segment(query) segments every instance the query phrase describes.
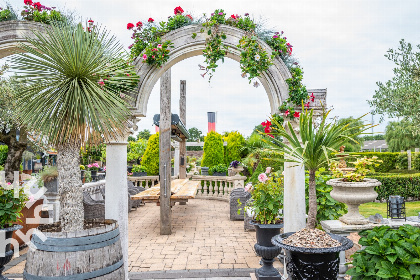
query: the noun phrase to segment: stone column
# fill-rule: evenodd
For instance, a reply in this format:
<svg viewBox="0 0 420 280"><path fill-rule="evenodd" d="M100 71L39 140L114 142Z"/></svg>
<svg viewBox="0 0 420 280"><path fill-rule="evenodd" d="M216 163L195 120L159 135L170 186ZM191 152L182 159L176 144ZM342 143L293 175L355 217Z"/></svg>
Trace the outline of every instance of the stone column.
<svg viewBox="0 0 420 280"><path fill-rule="evenodd" d="M411 150L407 150L408 164L408 170L411 170L412 164L412 157Z"/></svg>
<svg viewBox="0 0 420 280"><path fill-rule="evenodd" d="M175 176L179 175L180 169L180 151L179 144L180 143L176 142L173 144L174 150L175 148L174 155L174 176Z"/></svg>
<svg viewBox="0 0 420 280"><path fill-rule="evenodd" d="M415 152L418 153L420 152L420 148L415 148Z"/></svg>
<svg viewBox="0 0 420 280"><path fill-rule="evenodd" d="M180 119L186 127L186 81L181 79L180 84L180 100L179 104L180 108L179 107L180 115ZM186 140L184 140L180 142L180 147L179 154L180 152L179 170L179 178L181 179L185 179L186 177L186 167L187 163L186 152Z"/></svg>
<svg viewBox="0 0 420 280"><path fill-rule="evenodd" d="M106 150L106 159L107 165L105 191L105 218L117 220L120 231L120 236L124 260L125 279L128 279L128 198L127 175L127 145L126 138L107 143Z"/></svg>

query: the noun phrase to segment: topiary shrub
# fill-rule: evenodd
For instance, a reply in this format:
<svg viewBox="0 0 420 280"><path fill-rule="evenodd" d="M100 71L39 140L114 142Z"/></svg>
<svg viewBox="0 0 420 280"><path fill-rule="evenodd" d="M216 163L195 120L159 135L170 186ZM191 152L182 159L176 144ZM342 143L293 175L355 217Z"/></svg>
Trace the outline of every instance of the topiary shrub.
<svg viewBox="0 0 420 280"><path fill-rule="evenodd" d="M402 152L404 153L399 153L396 159L396 163L395 167L398 169L408 169L408 156L406 152Z"/></svg>
<svg viewBox="0 0 420 280"><path fill-rule="evenodd" d="M356 252L353 256L352 268L347 271L347 274L352 276L352 280L383 279L411 279L416 280L420 279L420 229L409 225L405 225L393 230L388 226L384 226L376 227L371 230L366 230L359 233L361 237L359 241L360 245L364 246L364 249Z"/></svg>
<svg viewBox="0 0 420 280"><path fill-rule="evenodd" d="M141 165L145 168L147 173L149 176L158 175L159 173L159 133L156 133L150 137L147 143L147 147L142 158Z"/></svg>
<svg viewBox="0 0 420 280"><path fill-rule="evenodd" d="M140 138L136 141L133 141L129 142L127 149L128 150L127 157L127 162L136 164L140 164L140 160L144 153L146 149L147 145L147 140Z"/></svg>
<svg viewBox="0 0 420 280"><path fill-rule="evenodd" d="M204 149L203 158L201 164L201 166L208 167L212 167L216 165L223 164L224 162L224 152L222 136L216 132L212 131L207 134L207 135L204 140L204 144L203 151Z"/></svg>
<svg viewBox="0 0 420 280"><path fill-rule="evenodd" d="M4 165L6 161L7 157L8 150L8 146L6 145L0 145L0 165Z"/></svg>
<svg viewBox="0 0 420 280"><path fill-rule="evenodd" d="M241 161L239 160L241 159L243 153L240 151L244 150L242 149L245 145L245 140L243 136L238 132L236 131L231 131L226 138L227 143L225 156L226 160L226 164L231 164L229 163L235 160Z"/></svg>
<svg viewBox="0 0 420 280"><path fill-rule="evenodd" d="M412 169L419 170L420 170L420 153L412 153Z"/></svg>

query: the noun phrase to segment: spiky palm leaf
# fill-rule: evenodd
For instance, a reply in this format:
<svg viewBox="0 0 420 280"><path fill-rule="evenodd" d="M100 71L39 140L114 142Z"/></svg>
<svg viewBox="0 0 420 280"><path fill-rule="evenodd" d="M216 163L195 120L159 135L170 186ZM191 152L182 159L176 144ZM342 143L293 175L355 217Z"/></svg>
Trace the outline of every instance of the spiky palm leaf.
<svg viewBox="0 0 420 280"><path fill-rule="evenodd" d="M347 142L357 142L355 139L359 134L372 127L369 125L353 126L351 121L345 125L335 122L327 123L327 118L330 111L326 112L318 126L315 126L313 118L313 110L303 112L300 117L299 124L299 135L295 132L291 123L287 121L285 128L274 119L270 120L275 125L271 134L277 137L265 142L270 145L272 150L284 152L284 159L281 161L294 162L297 164L303 164L309 171L309 197L308 228L314 228L316 223L316 213L317 209L316 198L315 171L331 160L330 154L337 151L338 148ZM350 134L350 130L357 131ZM364 116L353 120L357 121ZM280 141L281 138L287 141Z"/></svg>
<svg viewBox="0 0 420 280"><path fill-rule="evenodd" d="M47 137L50 143L57 144L76 139L83 141L87 140L92 134L97 138L102 137L109 139L123 133L129 114L126 103L120 96L119 88L128 89L137 83L138 78L127 64L122 46L107 31L95 28L92 32L85 31L81 24L74 26L55 25L45 28L45 32L34 32L35 38L28 38L29 45L20 43L19 47L26 53L17 54L12 60L12 67L23 80L27 82L27 87L18 94L17 101L22 121L35 131ZM99 85L100 79L107 79L104 86ZM126 71L128 75L121 75L121 71ZM115 88L116 83L122 86Z"/></svg>

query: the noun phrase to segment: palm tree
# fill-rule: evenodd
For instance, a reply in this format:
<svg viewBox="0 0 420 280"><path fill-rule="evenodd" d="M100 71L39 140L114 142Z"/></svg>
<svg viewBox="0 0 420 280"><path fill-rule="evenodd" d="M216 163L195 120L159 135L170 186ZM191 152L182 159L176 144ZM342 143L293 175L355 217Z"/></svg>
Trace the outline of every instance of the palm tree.
<svg viewBox="0 0 420 280"><path fill-rule="evenodd" d="M79 164L79 153L81 145L89 141L94 143L114 139L126 133L130 114L122 92L136 85L138 80L132 67L128 65L122 46L105 30L90 25L85 30L81 24L73 25L55 25L46 28L43 32L34 32L35 38L27 38L28 44L19 44L23 52L12 58L12 67L26 84L26 88L17 94L17 104L22 122L43 141L55 146L58 152L57 162L59 175L60 201L60 220L62 230L66 232L83 229L84 216Z"/></svg>
<svg viewBox="0 0 420 280"><path fill-rule="evenodd" d="M332 152L337 152L338 148L348 141L356 142L355 138L362 132L369 129L368 125L354 126L352 122L356 122L361 118L350 120L347 124L342 124L337 122L327 123L326 121L330 110L324 115L319 125L315 127L313 116L313 110L302 113L299 122L299 136L295 133L290 122L283 126L273 119L271 123L276 124L270 134L279 136L267 142L273 150L284 152L284 161L293 162L304 165L309 171L309 204L307 228L314 229L316 225L317 205L315 173L318 169L328 163ZM282 138L287 141L278 140ZM350 133L351 129L355 133Z"/></svg>

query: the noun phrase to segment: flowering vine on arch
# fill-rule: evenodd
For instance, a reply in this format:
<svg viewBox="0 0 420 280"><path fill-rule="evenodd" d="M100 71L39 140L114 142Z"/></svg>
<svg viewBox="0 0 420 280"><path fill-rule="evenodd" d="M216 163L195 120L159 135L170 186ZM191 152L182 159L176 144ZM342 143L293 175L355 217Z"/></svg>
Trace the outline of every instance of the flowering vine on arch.
<svg viewBox="0 0 420 280"><path fill-rule="evenodd" d="M162 36L171 31L192 24L201 25L201 33L206 32L209 36L206 40L206 46L203 52L206 66L199 65L199 69L204 72L200 75L204 78L208 73L209 83L221 59L223 63L229 47L223 43L227 36L217 28L222 24L235 27L245 31L245 35L241 38L237 46L241 51L240 58L241 76L248 79L256 88L260 85L256 79L272 65L272 59L279 58L283 60L291 73L292 78L286 80L289 87L289 97L279 108L279 118L298 118L300 113L295 110L304 104L309 107L309 102L313 102L313 96L309 96L305 86L302 84L303 72L299 65L292 56L293 45L288 43L283 31L279 32L271 32L260 28L250 17L248 13L243 16L235 14L229 16L221 9L217 9L207 17L205 13L201 18L195 19L179 6L174 9L174 15L168 17L168 21L162 21L157 25L151 17L146 24L140 21L136 24L128 23L126 28L133 31L132 38L134 42L129 47L132 59L136 58L141 55L142 62L161 68L168 60L173 43L169 40L163 41ZM272 49L265 49L258 41L263 40ZM191 38L196 38L197 34L193 33Z"/></svg>

